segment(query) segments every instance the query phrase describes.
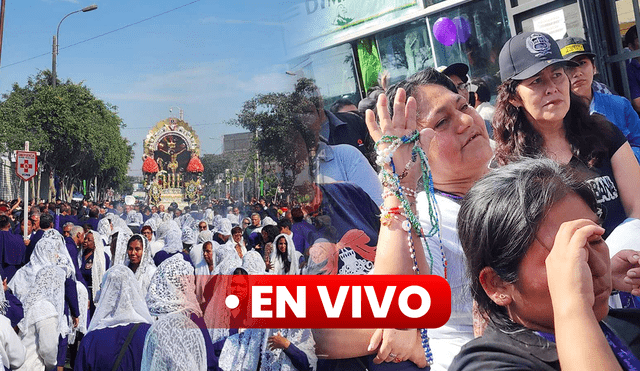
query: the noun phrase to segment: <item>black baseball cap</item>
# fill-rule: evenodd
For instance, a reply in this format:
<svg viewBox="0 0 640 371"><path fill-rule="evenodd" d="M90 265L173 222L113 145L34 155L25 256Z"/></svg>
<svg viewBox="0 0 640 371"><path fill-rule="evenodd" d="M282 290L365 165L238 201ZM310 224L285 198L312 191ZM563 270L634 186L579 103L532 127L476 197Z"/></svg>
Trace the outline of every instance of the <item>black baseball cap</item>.
<svg viewBox="0 0 640 371"><path fill-rule="evenodd" d="M437 70L447 76L455 75L459 77L464 84L468 81L468 76L469 68L466 64L462 63L455 63L450 65L445 68L440 67Z"/></svg>
<svg viewBox="0 0 640 371"><path fill-rule="evenodd" d="M557 42L560 49L561 53L564 58L569 60L574 58L578 56L585 55L592 58L596 56L591 50L590 46L585 39L580 38L576 37L568 37L563 39L562 39Z"/></svg>
<svg viewBox="0 0 640 371"><path fill-rule="evenodd" d="M513 37L506 42L501 51L499 57L500 73L502 82L510 79L517 80L525 80L535 75L550 65L559 64L577 66L575 62L564 59L559 48L557 43L548 34L540 32L524 32Z"/></svg>

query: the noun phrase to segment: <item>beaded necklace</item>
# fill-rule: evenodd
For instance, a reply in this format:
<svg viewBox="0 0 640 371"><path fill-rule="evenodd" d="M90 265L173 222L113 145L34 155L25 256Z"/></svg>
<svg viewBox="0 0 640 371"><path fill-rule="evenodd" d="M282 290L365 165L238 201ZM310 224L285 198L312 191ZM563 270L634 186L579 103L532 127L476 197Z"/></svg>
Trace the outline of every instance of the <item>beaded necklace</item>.
<svg viewBox="0 0 640 371"><path fill-rule="evenodd" d="M382 207L381 223L385 225L391 221L391 217L397 218L397 214L407 219L402 222L402 227L408 234L408 241L410 256L413 262L413 270L416 274L420 274L415 252L415 247L412 236L412 230L421 238L429 255L430 265L430 274L433 274L433 267L434 259L427 238L438 235L444 274L444 278L447 279L447 262L443 247L439 225L439 218L432 176L427 156L420 146L418 141L420 133L416 130L408 135L400 137L385 134L376 144L377 162L381 169L379 176L383 186L389 189L391 194L396 196L402 205L398 208L386 209ZM415 195L415 191L403 188L400 183L400 179L404 178L412 165L420 158L420 163L424 190L427 196L427 202L429 214L430 230L425 233L416 215L412 212L410 203L406 196L412 193ZM398 177L392 155L401 145L413 143L411 154L411 161L406 165L402 174ZM433 356L429 344L427 329L423 328L420 332L423 349L428 363L433 365ZM378 148L379 143L387 143L391 145L383 149ZM392 168L391 172L384 169L387 164Z"/></svg>

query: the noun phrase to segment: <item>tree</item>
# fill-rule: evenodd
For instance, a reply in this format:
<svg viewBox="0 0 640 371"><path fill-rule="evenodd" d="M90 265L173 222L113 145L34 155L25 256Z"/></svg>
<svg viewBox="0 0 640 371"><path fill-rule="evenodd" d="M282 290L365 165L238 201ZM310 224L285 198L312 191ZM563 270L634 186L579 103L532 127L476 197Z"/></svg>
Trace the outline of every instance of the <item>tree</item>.
<svg viewBox="0 0 640 371"><path fill-rule="evenodd" d="M306 148L315 148L317 137L308 124L307 115L312 114L318 114L315 110L322 107L320 95L313 81L302 77L297 83L295 89L292 93L276 93L260 94L244 103L242 111L232 123L248 130L255 134L254 144L259 153L261 161L274 170L271 174L279 173L279 177L272 181L281 184L286 193L290 192L293 187L296 177L308 163L309 154ZM274 188L274 184L269 185Z"/></svg>
<svg viewBox="0 0 640 371"><path fill-rule="evenodd" d="M252 169L251 165L254 161L253 152L250 148L246 151L234 152L219 154L204 154L201 158L204 168L203 179L208 185L213 186L217 183L215 181L224 179L225 183L234 184L237 182L245 182L244 176L252 177L253 172L250 173L247 171Z"/></svg>
<svg viewBox="0 0 640 371"><path fill-rule="evenodd" d="M84 179L91 180L98 177L98 186L104 189L111 187L117 189L126 182L126 173L133 154L132 145L119 133L123 121L116 115L117 108L96 98L85 85L75 84L68 80L54 88L50 84L50 75L48 71L42 71L34 77L30 77L25 87L14 84L11 92L3 95L3 100L0 104L0 143L4 143L5 149L9 151L22 148L25 140L29 140L31 149L40 152L39 161L45 172L54 172L62 181L63 187L71 193L74 185L78 184Z"/></svg>

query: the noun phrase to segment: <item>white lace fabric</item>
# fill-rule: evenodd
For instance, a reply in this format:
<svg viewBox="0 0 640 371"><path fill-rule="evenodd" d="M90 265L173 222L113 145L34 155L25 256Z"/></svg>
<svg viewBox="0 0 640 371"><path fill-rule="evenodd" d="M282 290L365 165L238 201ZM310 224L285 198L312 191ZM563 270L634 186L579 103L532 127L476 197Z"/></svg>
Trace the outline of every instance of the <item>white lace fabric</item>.
<svg viewBox="0 0 640 371"><path fill-rule="evenodd" d="M8 299L7 301L4 290L0 290L0 314L5 315L8 307L9 305ZM0 278L0 282L2 282L4 280L1 275Z"/></svg>
<svg viewBox="0 0 640 371"><path fill-rule="evenodd" d="M124 264L127 257L127 244L129 239L133 234L129 228L119 228L118 230L114 230L113 233L114 237L117 232L116 242L116 246L115 253L112 259L111 265L113 266L117 264ZM147 239L143 237L143 241Z"/></svg>
<svg viewBox="0 0 640 371"><path fill-rule="evenodd" d="M149 246L149 242L143 235L137 234L143 241L143 248L141 261L134 275L141 288L143 295L146 295L148 289L152 278L156 270L155 264L153 260ZM131 263L127 253L127 248L128 240L132 237L130 236L124 243L124 258L123 263L126 267Z"/></svg>
<svg viewBox="0 0 640 371"><path fill-rule="evenodd" d="M198 233L197 244L201 244L207 241L211 241L213 236L211 231L209 230L204 230Z"/></svg>
<svg viewBox="0 0 640 371"><path fill-rule="evenodd" d="M121 326L133 323L152 323L152 319L143 296L142 296L134 274L128 267L118 264L106 271L102 284L102 288L98 295L96 309L88 330L89 332L103 328Z"/></svg>
<svg viewBox="0 0 640 371"><path fill-rule="evenodd" d="M152 316L160 316L180 311L194 313L201 317L202 313L195 294L194 269L191 265L183 259L181 254L176 254L163 262L157 269L151 280L146 297L146 303Z"/></svg>
<svg viewBox="0 0 640 371"><path fill-rule="evenodd" d="M182 241L182 232L180 228L177 223L173 220L169 220L164 222L159 225L157 233L157 240L164 240L164 246L162 249L168 253L172 254L183 250Z"/></svg>
<svg viewBox="0 0 640 371"><path fill-rule="evenodd" d="M291 236L286 234L279 234L274 240L272 250L270 256L270 261L273 267L271 271L272 273L280 275L292 275L299 274L299 262L295 254L296 250ZM288 272L285 272L284 262L278 255L278 246L277 248L278 241L281 237L285 238L287 245L287 256L291 264Z"/></svg>
<svg viewBox="0 0 640 371"><path fill-rule="evenodd" d="M151 326L146 336L141 365L141 370L165 371L203 371L207 369L207 351L204 338L201 331L189 317L189 312L180 311L163 316Z"/></svg>
<svg viewBox="0 0 640 371"><path fill-rule="evenodd" d="M93 254L93 263L91 268L92 284L92 296L96 303L96 298L101 285L103 276L107 268L106 263L103 240L101 235L96 231L92 230L86 233L89 234L93 234L95 247ZM84 248L82 248L78 255L78 265L82 266L82 259L84 255Z"/></svg>
<svg viewBox="0 0 640 371"><path fill-rule="evenodd" d="M235 269L242 266L242 260L239 256L235 249L228 244L219 245L215 251L217 260L212 273L214 275L228 275L232 274Z"/></svg>
<svg viewBox="0 0 640 371"><path fill-rule="evenodd" d="M244 255L242 259L242 267L251 275L258 275L265 274L266 265L261 255L256 250L251 250Z"/></svg>
<svg viewBox="0 0 640 371"><path fill-rule="evenodd" d="M48 265L38 271L34 284L22 301L25 315L18 325L19 329L24 333L34 324L44 319L57 316L58 322L57 329L57 334L49 334L53 336L61 335L66 336L70 330L66 316L64 314L64 294L66 274L62 268L52 265ZM50 305L43 305L44 301L50 303Z"/></svg>
<svg viewBox="0 0 640 371"><path fill-rule="evenodd" d="M243 332L233 335L226 340L219 360L219 367L225 371L240 371L257 370L259 360L260 362L260 371L274 371L278 370L287 371L297 371L290 359L282 349L269 350L267 346L267 341L270 336L277 334L278 331L293 344L298 348L305 353L312 369L316 369L317 363L317 357L315 354L315 342L313 338L312 333L309 329L248 329Z"/></svg>
<svg viewBox="0 0 640 371"><path fill-rule="evenodd" d="M37 242L29 262L24 266L18 270L8 285L8 286L20 301L23 301L35 282L37 273L46 266L50 265L54 265L58 266L64 270L67 277L73 277L75 280L75 268L62 237L56 230L50 229L43 234L41 239Z"/></svg>
<svg viewBox="0 0 640 371"><path fill-rule="evenodd" d="M182 228L182 242L189 245L193 245L197 243L197 235L194 229L191 228L191 226L185 224Z"/></svg>

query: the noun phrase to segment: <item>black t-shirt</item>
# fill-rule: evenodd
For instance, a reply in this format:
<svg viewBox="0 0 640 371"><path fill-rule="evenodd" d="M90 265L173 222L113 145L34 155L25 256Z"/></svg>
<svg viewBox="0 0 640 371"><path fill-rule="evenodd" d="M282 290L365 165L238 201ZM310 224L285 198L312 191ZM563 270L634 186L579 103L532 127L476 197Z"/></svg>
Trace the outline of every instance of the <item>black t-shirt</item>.
<svg viewBox="0 0 640 371"><path fill-rule="evenodd" d="M627 218L618 190L617 183L613 173L611 159L616 152L628 141L619 128L608 122L612 134L608 155L604 158L599 159L595 166L589 167L574 156L571 160L569 164L576 172L582 180L585 180L590 186L596 197L597 202L600 206L604 206L605 211L603 227L606 229L605 237L609 235L613 230Z"/></svg>

